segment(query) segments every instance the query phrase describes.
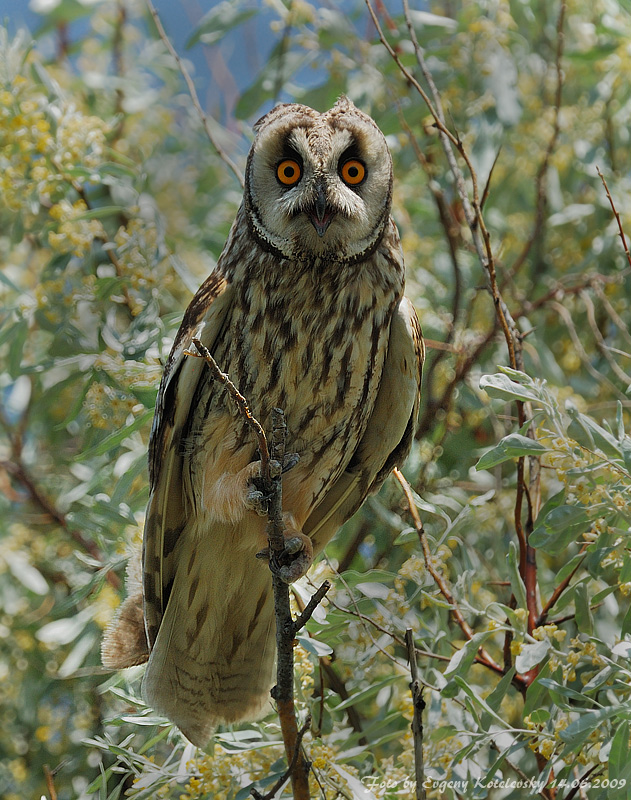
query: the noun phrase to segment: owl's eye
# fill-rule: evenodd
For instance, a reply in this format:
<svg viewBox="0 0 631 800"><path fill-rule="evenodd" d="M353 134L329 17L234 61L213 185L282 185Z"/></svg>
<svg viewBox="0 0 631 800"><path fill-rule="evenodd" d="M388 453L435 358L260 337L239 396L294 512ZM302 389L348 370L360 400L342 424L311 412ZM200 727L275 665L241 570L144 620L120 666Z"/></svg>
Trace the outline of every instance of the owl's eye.
<svg viewBox="0 0 631 800"><path fill-rule="evenodd" d="M279 181L286 186L291 186L297 183L301 177L301 166L295 159L285 159L278 164L276 173Z"/></svg>
<svg viewBox="0 0 631 800"><path fill-rule="evenodd" d="M356 159L350 159L343 164L340 171L340 174L345 183L351 186L359 185L365 179L366 173L366 168L362 162Z"/></svg>

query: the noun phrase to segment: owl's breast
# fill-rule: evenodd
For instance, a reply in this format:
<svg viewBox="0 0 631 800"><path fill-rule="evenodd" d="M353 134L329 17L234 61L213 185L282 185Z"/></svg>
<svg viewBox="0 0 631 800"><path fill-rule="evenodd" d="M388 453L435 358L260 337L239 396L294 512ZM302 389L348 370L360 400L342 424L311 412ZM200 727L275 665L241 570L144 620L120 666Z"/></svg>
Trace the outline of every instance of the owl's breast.
<svg viewBox="0 0 631 800"><path fill-rule="evenodd" d="M283 409L287 424L287 452L298 452L301 461L284 478L284 504L300 525L317 502L347 466L365 430L377 394L386 353L390 323L402 291L399 285L377 286L366 280L349 281L335 292L298 277L292 284L274 289L256 281L244 286L231 310L213 355L221 369L227 373L247 400L253 414L268 431L273 407ZM256 457L256 439L222 388L206 380L196 393L188 439L191 473L208 476L208 471L236 472Z"/></svg>

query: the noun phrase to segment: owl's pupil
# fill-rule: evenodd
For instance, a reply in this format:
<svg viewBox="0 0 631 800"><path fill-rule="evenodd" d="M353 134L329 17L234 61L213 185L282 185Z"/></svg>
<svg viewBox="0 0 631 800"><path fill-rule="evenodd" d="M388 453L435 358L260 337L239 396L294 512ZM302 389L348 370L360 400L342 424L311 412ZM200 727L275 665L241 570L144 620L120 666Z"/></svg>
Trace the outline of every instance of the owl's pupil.
<svg viewBox="0 0 631 800"><path fill-rule="evenodd" d="M286 166L284 170L284 176L289 179L293 177L295 172L294 168L291 166Z"/></svg>
<svg viewBox="0 0 631 800"><path fill-rule="evenodd" d="M353 178L357 177L359 173L357 167L351 167L348 169L348 173L349 177Z"/></svg>

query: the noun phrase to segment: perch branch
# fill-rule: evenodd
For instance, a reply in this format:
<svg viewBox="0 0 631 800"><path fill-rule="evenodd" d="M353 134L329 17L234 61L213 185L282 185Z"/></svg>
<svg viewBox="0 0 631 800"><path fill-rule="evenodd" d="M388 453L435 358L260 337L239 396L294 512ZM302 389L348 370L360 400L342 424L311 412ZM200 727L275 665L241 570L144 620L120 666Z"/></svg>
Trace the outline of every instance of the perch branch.
<svg viewBox="0 0 631 800"><path fill-rule="evenodd" d="M197 351L185 350L186 355L203 358L208 365L214 378L222 384L237 407L241 415L256 434L261 460L261 486L264 494L269 497L267 510L268 518L267 530L272 576L276 625L277 667L276 684L270 692L276 703L288 766L283 777L269 794L262 796L254 789L254 798L271 798L290 776L294 800L309 800L309 777L310 765L302 754L302 739L310 724L310 719L298 730L294 700L294 664L293 651L295 634L307 621L330 586L326 582L320 587L296 621L292 619L289 595L289 586L279 575L276 563L277 556L284 550L284 529L282 513L282 466L285 454L286 426L283 411L276 408L272 410L272 424L271 449L268 443L268 438L262 426L251 413L247 401L226 373L221 370L208 350L198 338L191 340Z"/></svg>
<svg viewBox="0 0 631 800"><path fill-rule="evenodd" d="M270 790L263 796L257 789L253 788L250 793L254 800L273 800L276 794L291 776L296 766L298 758L301 752L301 746L302 740L305 734L309 729L311 725L311 717L309 714L302 727L298 733L295 747L292 759L287 769Z"/></svg>
<svg viewBox="0 0 631 800"><path fill-rule="evenodd" d="M423 726L422 715L425 705L422 686L419 680L413 632L411 628L406 629L405 638L412 682L410 684L414 709L412 727L414 746L415 777L416 785L416 800L425 800L426 796L423 758Z"/></svg>

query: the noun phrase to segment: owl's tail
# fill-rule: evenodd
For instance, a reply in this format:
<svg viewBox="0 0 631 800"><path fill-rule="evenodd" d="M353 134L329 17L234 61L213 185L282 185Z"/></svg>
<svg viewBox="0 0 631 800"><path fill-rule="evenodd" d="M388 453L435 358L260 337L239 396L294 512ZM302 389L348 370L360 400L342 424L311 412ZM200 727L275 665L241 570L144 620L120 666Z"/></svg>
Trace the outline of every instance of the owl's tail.
<svg viewBox="0 0 631 800"><path fill-rule="evenodd" d="M217 724L257 719L271 709L269 692L273 682L275 647L272 585L266 564L254 558L253 537L228 526L214 526L211 535L181 535L177 562L178 566L167 607L149 658L143 684L143 695L150 706L173 721L187 738L197 746L205 746ZM244 542L250 543L247 553L242 551Z"/></svg>

